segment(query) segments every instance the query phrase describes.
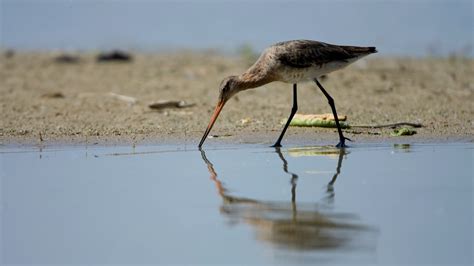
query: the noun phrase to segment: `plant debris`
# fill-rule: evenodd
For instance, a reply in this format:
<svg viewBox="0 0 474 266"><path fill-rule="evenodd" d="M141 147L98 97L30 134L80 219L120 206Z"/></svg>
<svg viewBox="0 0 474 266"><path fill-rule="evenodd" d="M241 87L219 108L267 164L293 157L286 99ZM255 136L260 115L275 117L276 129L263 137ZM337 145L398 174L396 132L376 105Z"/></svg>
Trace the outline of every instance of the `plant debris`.
<svg viewBox="0 0 474 266"><path fill-rule="evenodd" d="M290 122L290 126L311 127L320 127L335 128L337 127L336 123L332 114L306 114L308 115L300 114L296 114ZM338 117L341 128L348 128L350 127L347 123L341 122L346 120L348 116L342 115Z"/></svg>
<svg viewBox="0 0 474 266"><path fill-rule="evenodd" d="M101 53L97 56L96 60L99 62L110 62L114 61L119 62L127 62L132 60L132 56L129 53L118 50L113 50L115 51Z"/></svg>
<svg viewBox="0 0 474 266"><path fill-rule="evenodd" d="M9 49L4 52L4 57L7 58L11 58L15 55L15 51L11 49Z"/></svg>
<svg viewBox="0 0 474 266"><path fill-rule="evenodd" d="M401 123L397 123L378 125L353 125L350 127L365 128L373 128L371 129L380 128L395 128L403 126L408 126L412 127L417 128L423 127L423 125L419 123L399 122Z"/></svg>
<svg viewBox="0 0 474 266"><path fill-rule="evenodd" d="M208 138L212 139L213 138L229 137L233 136L230 134L224 134L222 135L210 135Z"/></svg>
<svg viewBox="0 0 474 266"><path fill-rule="evenodd" d="M66 63L71 64L78 63L80 60L78 56L71 55L67 54L63 54L58 56L53 60L58 63Z"/></svg>
<svg viewBox="0 0 474 266"><path fill-rule="evenodd" d="M129 103L131 105L137 103L138 100L135 98L130 96L122 95L111 92L109 92L108 95L119 100Z"/></svg>
<svg viewBox="0 0 474 266"><path fill-rule="evenodd" d="M326 120L330 120L335 121L334 116L332 113L327 113L323 114L295 114L294 118L292 119L313 119ZM341 121L345 121L347 120L347 116L345 115L338 115L338 120Z"/></svg>
<svg viewBox="0 0 474 266"><path fill-rule="evenodd" d="M159 101L149 104L148 107L152 109L156 109L158 110L168 108L184 108L191 107L195 105L194 103L188 103L184 101L166 100L162 100L164 101Z"/></svg>
<svg viewBox="0 0 474 266"><path fill-rule="evenodd" d="M401 127L403 128L392 130L394 131L389 134L392 136L408 136L413 135L417 133L416 130L410 129L406 127Z"/></svg>
<svg viewBox="0 0 474 266"><path fill-rule="evenodd" d="M60 92L47 92L49 93L45 93L40 96L43 98L65 98L64 94Z"/></svg>
<svg viewBox="0 0 474 266"><path fill-rule="evenodd" d="M251 118L244 118L240 120L241 125L245 125L249 124L252 120Z"/></svg>

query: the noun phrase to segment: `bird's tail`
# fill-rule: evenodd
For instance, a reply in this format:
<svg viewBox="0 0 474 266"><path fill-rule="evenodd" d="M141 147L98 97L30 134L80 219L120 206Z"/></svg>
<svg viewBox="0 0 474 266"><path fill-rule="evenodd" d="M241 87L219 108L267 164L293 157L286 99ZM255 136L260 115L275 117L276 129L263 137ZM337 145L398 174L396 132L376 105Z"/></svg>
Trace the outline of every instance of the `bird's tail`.
<svg viewBox="0 0 474 266"><path fill-rule="evenodd" d="M349 46L342 46L344 49L345 50L350 53L356 55L365 55L375 53L377 53L376 47L367 47Z"/></svg>

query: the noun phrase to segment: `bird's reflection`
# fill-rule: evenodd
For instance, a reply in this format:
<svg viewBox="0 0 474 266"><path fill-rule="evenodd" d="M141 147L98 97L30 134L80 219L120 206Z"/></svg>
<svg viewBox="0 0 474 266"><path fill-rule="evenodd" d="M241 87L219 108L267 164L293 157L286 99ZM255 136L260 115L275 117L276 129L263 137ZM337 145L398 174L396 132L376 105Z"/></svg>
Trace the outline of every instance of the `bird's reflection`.
<svg viewBox="0 0 474 266"><path fill-rule="evenodd" d="M373 230L370 227L356 222L358 218L353 214L329 212L326 208L320 208L318 204L297 204L296 199L298 174L288 170L288 162L280 149L276 147L275 152L283 163L283 171L291 176L290 182L291 186L291 202L283 202L262 201L249 198L232 196L219 179L214 167L206 156L205 152L201 149L201 155L208 168L211 180L215 183L217 191L224 201L220 208L222 214L230 218L232 222L243 221L251 225L256 229L257 239L288 249L303 250L317 250L340 249L367 246L359 241L358 236ZM336 149L331 152L333 156L337 151L338 161L336 170L326 188L326 195L323 199L325 204L331 204L335 196L334 186L337 178L341 171L343 158L348 152L343 149Z"/></svg>

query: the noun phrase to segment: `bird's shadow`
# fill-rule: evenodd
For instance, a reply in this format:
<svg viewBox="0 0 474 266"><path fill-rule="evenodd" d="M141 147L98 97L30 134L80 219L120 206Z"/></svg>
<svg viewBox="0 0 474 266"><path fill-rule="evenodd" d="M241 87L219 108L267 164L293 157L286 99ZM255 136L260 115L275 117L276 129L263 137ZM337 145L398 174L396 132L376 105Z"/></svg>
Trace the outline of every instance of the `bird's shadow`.
<svg viewBox="0 0 474 266"><path fill-rule="evenodd" d="M325 188L325 196L316 204L297 204L297 188L298 174L289 170L289 165L281 148L275 148L275 152L282 163L283 172L290 175L291 198L288 202L266 201L231 195L219 178L214 166L207 157L204 150L201 150L201 156L208 169L210 176L216 187L218 195L223 199L220 209L221 214L228 218L232 224L243 222L250 225L255 229L257 239L286 249L297 250L319 250L373 248L375 242L361 244L357 237L374 231L372 227L361 223L357 215L348 213L337 213L330 210L335 198L335 191L334 187L337 179L341 172L342 162L349 152L344 149L335 149L330 152L331 157L337 153L338 160L335 171Z"/></svg>

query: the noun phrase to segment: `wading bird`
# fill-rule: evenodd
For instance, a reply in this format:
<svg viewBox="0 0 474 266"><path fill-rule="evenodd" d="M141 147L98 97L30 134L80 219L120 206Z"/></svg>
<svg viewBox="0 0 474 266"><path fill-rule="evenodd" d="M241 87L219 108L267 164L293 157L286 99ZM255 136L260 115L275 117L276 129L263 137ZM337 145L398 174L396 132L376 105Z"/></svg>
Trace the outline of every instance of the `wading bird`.
<svg viewBox="0 0 474 266"><path fill-rule="evenodd" d="M318 80L320 76L342 68L359 59L372 53L377 52L375 47L340 46L311 40L295 40L277 43L265 49L258 59L249 69L239 76L229 76L222 81L219 88L220 92L218 101L208 126L199 144L199 148L201 148L224 105L232 96L241 91L262 86L271 82L278 81L293 84L293 106L289 117L279 137L272 147L281 147L281 141L293 117L297 111L297 83L305 81L314 81L327 99L332 110L336 124L340 140L336 147L345 147L345 140L350 140L343 135L339 122L333 98L331 97Z"/></svg>

